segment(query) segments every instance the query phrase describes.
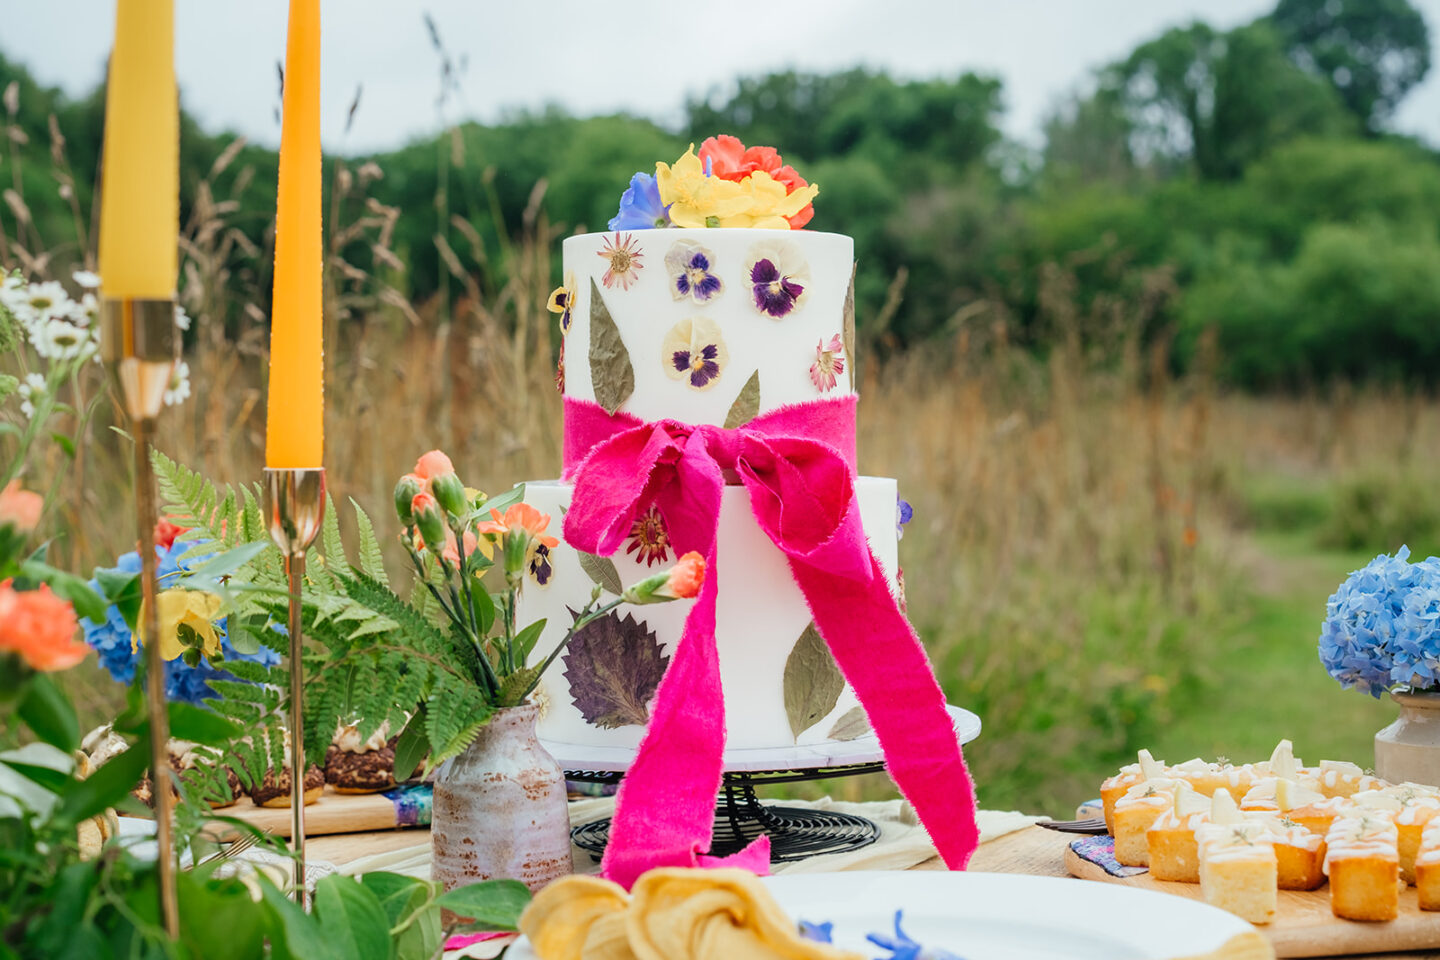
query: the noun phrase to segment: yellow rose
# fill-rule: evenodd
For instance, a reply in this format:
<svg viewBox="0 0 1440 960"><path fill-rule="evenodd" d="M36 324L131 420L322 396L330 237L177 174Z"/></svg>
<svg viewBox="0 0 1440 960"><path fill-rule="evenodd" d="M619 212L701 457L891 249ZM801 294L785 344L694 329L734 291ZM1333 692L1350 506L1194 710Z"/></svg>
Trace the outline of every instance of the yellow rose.
<svg viewBox="0 0 1440 960"><path fill-rule="evenodd" d="M208 657L220 652L220 637L212 621L220 616L222 601L220 597L200 591L170 589L157 594L157 605L162 658L168 661L178 658L186 648L179 638L179 629L182 624L194 631L202 639L202 650ZM132 652L137 650L137 642L146 643L145 628L148 612L142 603L135 636L132 640Z"/></svg>

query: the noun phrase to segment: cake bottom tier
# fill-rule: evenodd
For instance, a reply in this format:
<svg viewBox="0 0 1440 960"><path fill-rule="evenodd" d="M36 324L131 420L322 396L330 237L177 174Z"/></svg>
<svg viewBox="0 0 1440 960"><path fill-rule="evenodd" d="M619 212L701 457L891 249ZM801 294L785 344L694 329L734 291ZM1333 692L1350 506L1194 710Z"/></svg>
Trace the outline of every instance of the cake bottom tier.
<svg viewBox="0 0 1440 960"><path fill-rule="evenodd" d="M727 485L722 494L715 568L708 572L717 585L716 636L722 678L728 747L736 749L820 743L831 739L835 725L859 704L849 686L837 684L829 652L811 631L812 615L783 555L755 524L745 487ZM653 696L694 600L682 600L658 605L624 606L583 628L540 682L540 737L557 743L634 748L642 739ZM580 554L563 541L548 553L548 571L542 567L528 578L518 605L518 622L548 621L529 659L535 664L555 649L573 618L588 602L595 582L582 567ZM898 565L896 526L897 489L894 479L860 477L856 487L863 524L872 548L894 592ZM550 516L557 536L574 488L567 482L539 481L526 483L525 501ZM674 563L674 549L667 550L665 560L647 564L645 551L634 536L611 559L625 587Z"/></svg>

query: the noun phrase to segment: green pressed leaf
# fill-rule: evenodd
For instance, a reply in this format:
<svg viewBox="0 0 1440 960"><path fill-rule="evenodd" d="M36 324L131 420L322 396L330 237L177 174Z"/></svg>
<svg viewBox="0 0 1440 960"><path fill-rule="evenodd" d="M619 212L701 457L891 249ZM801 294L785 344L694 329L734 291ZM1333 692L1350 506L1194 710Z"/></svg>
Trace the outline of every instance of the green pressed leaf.
<svg viewBox="0 0 1440 960"><path fill-rule="evenodd" d="M844 304L842 334L849 385L853 392L855 384L856 372L855 342L856 338L855 295L855 280L857 264L852 263L852 270Z"/></svg>
<svg viewBox="0 0 1440 960"><path fill-rule="evenodd" d="M321 879L316 885L314 911L324 936L339 955L356 960L389 960L391 949L390 926L384 908L376 894L353 877L332 874Z"/></svg>
<svg viewBox="0 0 1440 960"><path fill-rule="evenodd" d="M170 730L173 737L180 740L192 741L205 746L222 746L244 735L244 731L234 723L213 711L182 702L170 702L168 706Z"/></svg>
<svg viewBox="0 0 1440 960"><path fill-rule="evenodd" d="M419 767L429 749L429 742L426 734L425 711L422 705L413 715L397 739L394 755L394 777L397 782L410 779Z"/></svg>
<svg viewBox="0 0 1440 960"><path fill-rule="evenodd" d="M81 741L78 719L72 705L48 675L41 673L32 678L18 707L18 715L30 728L37 738L67 752L75 750Z"/></svg>
<svg viewBox="0 0 1440 960"><path fill-rule="evenodd" d="M609 413L613 414L634 391L634 374L631 360L618 328L592 277L590 299L589 356L592 384L596 401Z"/></svg>
<svg viewBox="0 0 1440 960"><path fill-rule="evenodd" d="M581 568L592 581L611 594L618 596L625 591L616 566L611 559L577 550Z"/></svg>
<svg viewBox="0 0 1440 960"><path fill-rule="evenodd" d="M827 735L829 739L840 741L847 741L856 739L870 732L871 726L863 707L857 706L842 715L837 720Z"/></svg>
<svg viewBox="0 0 1440 960"><path fill-rule="evenodd" d="M738 428L750 422L758 415L761 397L759 373L758 368L745 383L726 416L724 427L728 429Z"/></svg>
<svg viewBox="0 0 1440 960"><path fill-rule="evenodd" d="M439 897L435 905L479 924L498 930L516 930L519 917L532 898L524 883L511 879L495 879L459 887Z"/></svg>
<svg viewBox="0 0 1440 960"><path fill-rule="evenodd" d="M833 710L844 687L844 680L826 643L813 622L805 628L787 660L783 676L783 695L787 717L792 733L797 740L802 733L817 723Z"/></svg>

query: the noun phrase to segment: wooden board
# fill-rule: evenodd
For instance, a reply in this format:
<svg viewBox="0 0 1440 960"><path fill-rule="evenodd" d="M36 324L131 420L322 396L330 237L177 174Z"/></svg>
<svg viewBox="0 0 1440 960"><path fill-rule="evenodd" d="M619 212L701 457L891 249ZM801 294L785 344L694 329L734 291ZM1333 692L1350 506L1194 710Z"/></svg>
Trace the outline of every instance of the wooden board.
<svg viewBox="0 0 1440 960"><path fill-rule="evenodd" d="M1393 922L1366 923L1343 920L1332 915L1328 886L1315 891L1279 891L1276 917L1269 923L1255 927L1271 941L1278 957L1324 957L1404 951L1440 949L1440 913L1419 911L1415 889L1409 886L1401 896L1399 917ZM1200 885L1155 880L1147 873L1128 878L1115 877L1076 854L1066 841L1064 845L1064 866L1070 874L1081 879L1113 883L1201 900Z"/></svg>
<svg viewBox="0 0 1440 960"><path fill-rule="evenodd" d="M339 794L327 785L319 800L305 807L305 832L307 836L314 836L400 829L394 803L382 794ZM291 831L291 811L288 806L275 808L257 806L246 797L242 797L236 804L216 810L217 815L242 819L254 826L275 836L289 838ZM221 841L232 839L237 835L235 826L217 820L213 825L212 836Z"/></svg>

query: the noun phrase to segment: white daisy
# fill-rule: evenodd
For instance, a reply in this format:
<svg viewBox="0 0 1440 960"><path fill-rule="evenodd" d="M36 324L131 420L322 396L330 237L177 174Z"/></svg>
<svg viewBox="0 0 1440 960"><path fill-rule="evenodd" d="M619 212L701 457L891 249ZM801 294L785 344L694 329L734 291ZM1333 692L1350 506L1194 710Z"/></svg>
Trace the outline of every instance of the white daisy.
<svg viewBox="0 0 1440 960"><path fill-rule="evenodd" d="M183 307L177 302L175 306L175 326L182 332L190 330L192 319L186 312Z"/></svg>
<svg viewBox="0 0 1440 960"><path fill-rule="evenodd" d="M47 281L28 285L25 289L25 296L19 302L19 306L10 308L23 323L32 327L52 318L67 316L73 308L73 303L62 285L57 281Z"/></svg>
<svg viewBox="0 0 1440 960"><path fill-rule="evenodd" d="M68 316L71 321L78 325L86 327L90 326L98 320L98 300L94 293L86 291L79 301L72 301L72 307Z"/></svg>
<svg viewBox="0 0 1440 960"><path fill-rule="evenodd" d="M96 274L90 271L81 270L73 273L72 278L77 285L86 290L92 290L97 289L100 285L100 277Z"/></svg>
<svg viewBox="0 0 1440 960"><path fill-rule="evenodd" d="M40 356L52 360L68 360L87 354L87 345L92 342L92 332L65 319L55 318L35 324L30 330L30 342Z"/></svg>
<svg viewBox="0 0 1440 960"><path fill-rule="evenodd" d="M35 411L35 404L43 398L48 392L46 380L41 374L33 373L27 375L18 388L18 393L22 400L21 407L22 412L28 418L33 418Z"/></svg>
<svg viewBox="0 0 1440 960"><path fill-rule="evenodd" d="M164 403L168 406L175 406L181 403L190 396L191 392L188 363L180 361L175 367L163 396Z"/></svg>

